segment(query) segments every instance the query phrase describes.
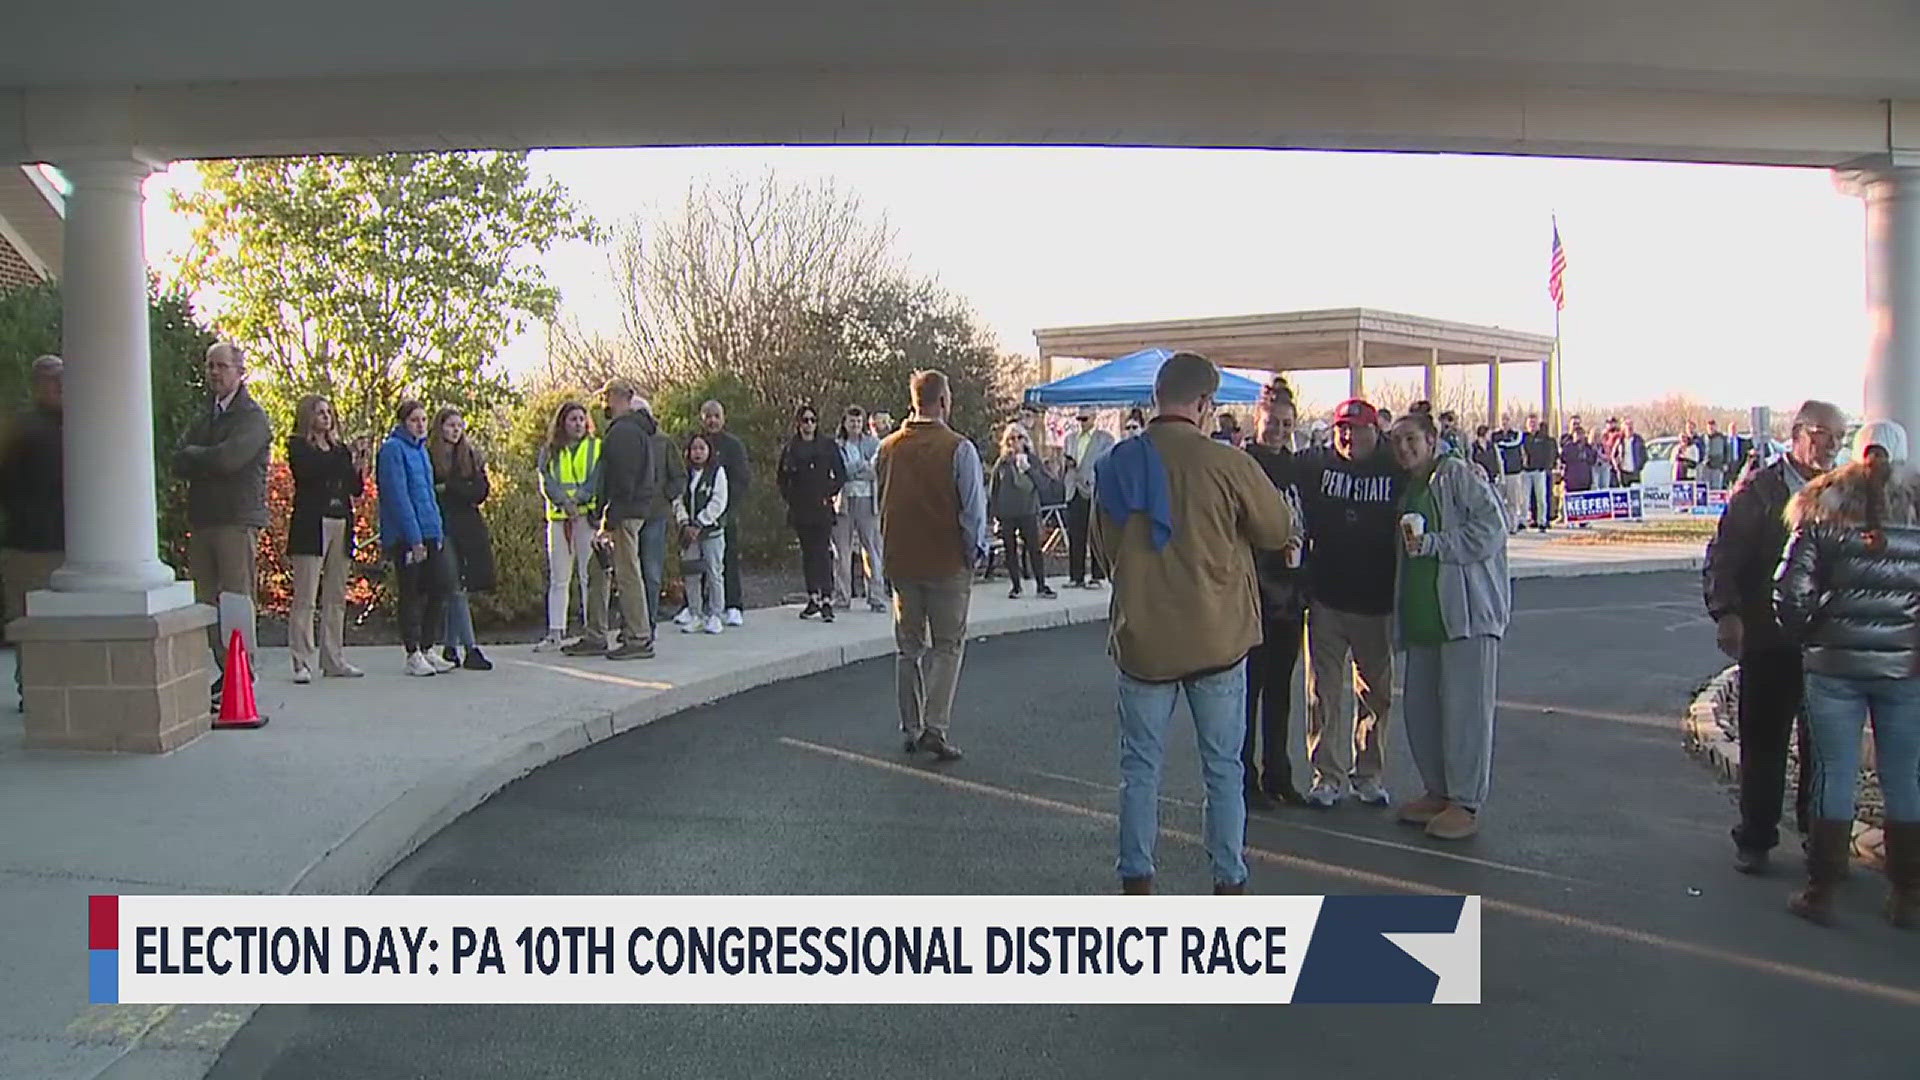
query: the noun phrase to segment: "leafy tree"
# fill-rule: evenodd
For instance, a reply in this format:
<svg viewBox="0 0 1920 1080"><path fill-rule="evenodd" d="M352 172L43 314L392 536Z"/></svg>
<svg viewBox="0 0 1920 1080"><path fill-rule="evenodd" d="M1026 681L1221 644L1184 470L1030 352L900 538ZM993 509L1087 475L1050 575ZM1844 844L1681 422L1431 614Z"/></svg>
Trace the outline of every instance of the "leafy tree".
<svg viewBox="0 0 1920 1080"><path fill-rule="evenodd" d="M159 533L161 558L177 567L186 567L185 484L172 475L169 458L182 433L205 403L203 355L215 336L198 318L190 299L180 289L165 290L149 279L150 345L154 427L156 494L160 512ZM24 405L27 398L30 367L37 355L61 353L62 303L57 283L25 285L0 295L0 409L9 410Z"/></svg>
<svg viewBox="0 0 1920 1080"><path fill-rule="evenodd" d="M534 320L551 318L559 296L531 257L566 239L594 239L598 232L556 183L535 183L521 153L437 153L212 161L201 163L201 189L173 196L173 209L199 217L181 280L220 297L219 329L247 348L264 377L255 384L279 431L286 430L299 395L317 391L331 396L347 432L382 433L394 402L407 395L484 414L512 400L512 386L490 363L500 347Z"/></svg>

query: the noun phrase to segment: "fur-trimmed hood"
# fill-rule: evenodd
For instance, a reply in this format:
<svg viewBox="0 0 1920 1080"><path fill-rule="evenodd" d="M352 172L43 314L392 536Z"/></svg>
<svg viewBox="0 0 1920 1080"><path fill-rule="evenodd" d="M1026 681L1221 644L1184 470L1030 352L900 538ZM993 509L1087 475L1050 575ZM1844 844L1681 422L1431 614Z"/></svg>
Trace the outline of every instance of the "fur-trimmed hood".
<svg viewBox="0 0 1920 1080"><path fill-rule="evenodd" d="M1857 528L1866 526L1871 465L1861 462L1834 469L1810 481L1789 503L1786 513L1787 524L1793 529L1813 524ZM1920 524L1920 474L1904 465L1898 465L1886 487L1886 503L1880 525L1890 527L1914 527Z"/></svg>

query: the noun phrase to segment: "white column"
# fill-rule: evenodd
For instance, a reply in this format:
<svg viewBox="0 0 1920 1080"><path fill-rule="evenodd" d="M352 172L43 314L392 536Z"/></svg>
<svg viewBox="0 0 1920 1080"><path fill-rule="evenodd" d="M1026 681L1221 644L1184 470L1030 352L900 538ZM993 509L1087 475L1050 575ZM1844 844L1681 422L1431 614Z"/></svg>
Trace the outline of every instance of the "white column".
<svg viewBox="0 0 1920 1080"><path fill-rule="evenodd" d="M1496 355L1490 359L1488 367L1488 424L1491 429L1500 428L1502 391L1501 384L1501 358Z"/></svg>
<svg viewBox="0 0 1920 1080"><path fill-rule="evenodd" d="M1912 432L1920 432L1920 165L1890 166L1851 173L1852 191L1864 199L1866 212L1866 298L1869 336L1864 385L1865 419L1893 419Z"/></svg>
<svg viewBox="0 0 1920 1080"><path fill-rule="evenodd" d="M1436 412L1443 411L1436 403L1439 383L1440 350L1436 347L1431 349L1429 358L1425 366L1424 379L1424 396L1427 401L1436 404Z"/></svg>
<svg viewBox="0 0 1920 1080"><path fill-rule="evenodd" d="M1364 346L1362 340L1357 334L1349 339L1349 398L1360 398L1364 397Z"/></svg>
<svg viewBox="0 0 1920 1080"><path fill-rule="evenodd" d="M192 603L191 590L158 558L148 302L143 240L142 183L153 169L131 155L104 156L58 162L73 188L66 202L63 296L64 419L66 562L51 578L51 591L32 594L27 605L30 616L148 614Z"/></svg>

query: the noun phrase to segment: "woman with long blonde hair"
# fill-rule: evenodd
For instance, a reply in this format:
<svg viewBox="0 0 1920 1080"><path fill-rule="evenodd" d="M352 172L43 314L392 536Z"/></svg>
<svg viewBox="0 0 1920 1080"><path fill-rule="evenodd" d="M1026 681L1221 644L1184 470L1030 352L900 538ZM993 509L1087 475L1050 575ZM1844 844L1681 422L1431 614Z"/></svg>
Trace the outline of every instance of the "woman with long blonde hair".
<svg viewBox="0 0 1920 1080"><path fill-rule="evenodd" d="M989 511L999 523L1005 561L1012 584L1010 599L1023 596L1021 548L1024 541L1026 565L1035 581L1037 596L1053 600L1057 595L1046 583L1039 524L1041 501L1039 484L1042 466L1031 444L1031 437L1026 427L1014 421L1003 429L1000 455L992 470L988 496Z"/></svg>
<svg viewBox="0 0 1920 1080"><path fill-rule="evenodd" d="M350 447L340 439L333 407L323 396L308 393L297 403L295 429L286 444L287 459L295 490L285 550L294 571L289 633L294 682L311 683L316 662L323 676L361 677L364 673L347 662L344 655L344 619L347 570L352 559L354 500L363 493L368 457L366 447ZM320 637L317 653L314 634L316 603L319 611Z"/></svg>

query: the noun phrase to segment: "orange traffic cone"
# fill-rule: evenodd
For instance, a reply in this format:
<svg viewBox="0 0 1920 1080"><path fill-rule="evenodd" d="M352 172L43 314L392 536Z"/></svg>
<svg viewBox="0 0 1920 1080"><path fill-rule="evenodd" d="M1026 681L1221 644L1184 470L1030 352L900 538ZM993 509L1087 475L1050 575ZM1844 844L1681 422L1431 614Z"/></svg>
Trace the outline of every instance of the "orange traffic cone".
<svg viewBox="0 0 1920 1080"><path fill-rule="evenodd" d="M235 629L230 638L219 713L210 726L216 729L249 729L263 727L268 719L258 713L253 690L253 681L248 655L239 629Z"/></svg>

